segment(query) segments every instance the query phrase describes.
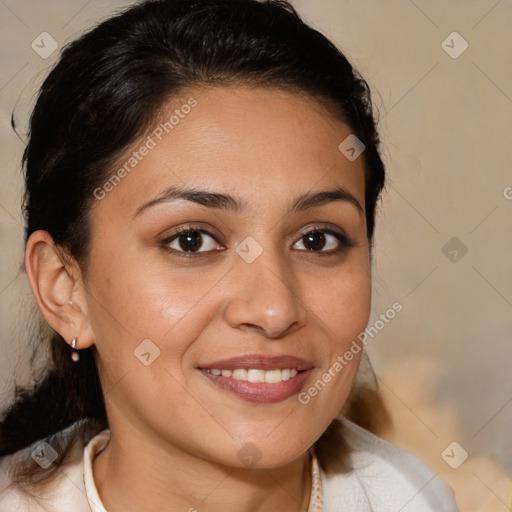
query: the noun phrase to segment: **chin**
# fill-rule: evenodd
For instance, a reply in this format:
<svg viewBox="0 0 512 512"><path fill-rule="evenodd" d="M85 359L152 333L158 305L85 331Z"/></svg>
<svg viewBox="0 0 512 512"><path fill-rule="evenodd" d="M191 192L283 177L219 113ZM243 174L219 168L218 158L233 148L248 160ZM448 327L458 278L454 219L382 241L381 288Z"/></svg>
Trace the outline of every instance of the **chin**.
<svg viewBox="0 0 512 512"><path fill-rule="evenodd" d="M248 437L235 443L233 448L236 452L236 458L232 463L237 467L250 467L256 469L272 469L282 467L292 463L305 454L308 450L313 442L299 440L293 435L288 435L284 437L277 436L272 439L266 434L260 437Z"/></svg>

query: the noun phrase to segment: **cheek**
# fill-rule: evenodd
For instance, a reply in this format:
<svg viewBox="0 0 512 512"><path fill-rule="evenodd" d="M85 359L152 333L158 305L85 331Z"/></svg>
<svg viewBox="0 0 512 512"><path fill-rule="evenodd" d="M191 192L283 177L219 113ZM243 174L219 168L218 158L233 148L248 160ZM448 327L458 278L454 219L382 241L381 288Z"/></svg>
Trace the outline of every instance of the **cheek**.
<svg viewBox="0 0 512 512"><path fill-rule="evenodd" d="M371 304L371 277L368 263L363 259L358 259L354 264L345 266L321 279L309 281L308 290L306 294L307 302L317 318L320 325L325 327L325 334L331 343L331 347L337 350L341 350L361 333L367 325L369 319Z"/></svg>
<svg viewBox="0 0 512 512"><path fill-rule="evenodd" d="M327 425L341 410L348 397L359 366L362 349L359 337L368 324L371 305L371 280L368 268L364 266L345 269L326 281L324 287L311 287L309 295L309 303L316 319L316 326L322 331L326 342L322 349L323 355L320 359L323 363L318 369L316 377L299 395L298 400L309 416L317 418L320 423Z"/></svg>
<svg viewBox="0 0 512 512"><path fill-rule="evenodd" d="M218 279L216 273L172 268L170 264L166 265L152 257L146 255L125 253L114 259L97 257L95 266L91 274L91 282L94 282L94 294L98 299L94 305L96 316L102 320L102 327L118 331L121 326L130 337L136 339L153 338L161 340L166 338L181 321L191 314L195 314L198 304L204 300Z"/></svg>
<svg viewBox="0 0 512 512"><path fill-rule="evenodd" d="M98 362L107 389L114 387L121 393L117 383L122 381L128 396L137 401L141 396L152 396L148 403L153 403L157 400L166 402L169 397L175 397L170 401L178 401L184 385L184 364L188 362L187 355L194 343L213 320L218 308L212 303L218 295L218 284L225 272L177 269L165 264L150 262L150 258L125 252L115 258L95 257L95 267L91 268L90 281L94 286L90 303L90 318L99 357ZM162 388L164 382L167 392L157 399L153 390ZM136 406L147 407L146 400Z"/></svg>

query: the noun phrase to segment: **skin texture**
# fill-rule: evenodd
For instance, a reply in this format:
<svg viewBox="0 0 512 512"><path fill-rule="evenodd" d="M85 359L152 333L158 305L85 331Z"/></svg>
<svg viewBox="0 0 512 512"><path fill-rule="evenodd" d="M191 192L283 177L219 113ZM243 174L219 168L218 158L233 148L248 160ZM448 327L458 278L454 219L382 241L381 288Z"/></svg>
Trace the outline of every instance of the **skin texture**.
<svg viewBox="0 0 512 512"><path fill-rule="evenodd" d="M364 174L362 157L350 162L337 147L352 131L316 100L292 92L235 85L191 89L174 98L161 112L164 120L193 97L198 103L102 200L96 200L91 213L91 253L86 275L73 261L66 261L47 233L39 230L29 238L26 253L27 274L39 308L50 325L69 342L78 335L78 349L94 345L113 439L94 461L94 473L99 493L109 512L170 510L233 511L307 510L310 490L310 462L307 452L340 410L349 393L359 362L359 353L306 406L300 403L296 394L279 403L251 403L213 385L196 367L218 360L249 354L292 355L308 360L315 367L302 390L316 382L350 346L367 324L370 312L371 283L370 258L364 214ZM172 185L191 186L232 194L247 204L243 214L182 200L158 204L133 217L138 207ZM295 214L286 211L299 195L342 187L356 198L363 210L346 201L332 201ZM181 227L206 228L214 238L204 234L198 258L186 258L170 252L180 250L179 240L162 244ZM347 248L331 234L325 234L325 242L308 243L301 233L329 228L346 234L355 244ZM245 261L234 249L249 236L264 250L251 264ZM147 367L133 353L145 338L159 348L161 354ZM260 459L249 468L240 455L242 449L256 452ZM119 160L119 167L141 145L140 141Z"/></svg>

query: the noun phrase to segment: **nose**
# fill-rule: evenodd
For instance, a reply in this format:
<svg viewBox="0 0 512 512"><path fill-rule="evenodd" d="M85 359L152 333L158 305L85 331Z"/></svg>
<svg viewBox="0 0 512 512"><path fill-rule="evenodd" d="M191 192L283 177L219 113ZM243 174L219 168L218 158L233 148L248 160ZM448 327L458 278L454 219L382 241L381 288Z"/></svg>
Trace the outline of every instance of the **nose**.
<svg viewBox="0 0 512 512"><path fill-rule="evenodd" d="M292 270L287 267L282 255L266 250L254 261L249 264L241 258L237 259L231 272L231 281L229 293L229 299L224 311L225 319L231 327L243 330L254 330L261 331L267 338L279 338L302 327L306 323L307 309L297 287L297 281Z"/></svg>

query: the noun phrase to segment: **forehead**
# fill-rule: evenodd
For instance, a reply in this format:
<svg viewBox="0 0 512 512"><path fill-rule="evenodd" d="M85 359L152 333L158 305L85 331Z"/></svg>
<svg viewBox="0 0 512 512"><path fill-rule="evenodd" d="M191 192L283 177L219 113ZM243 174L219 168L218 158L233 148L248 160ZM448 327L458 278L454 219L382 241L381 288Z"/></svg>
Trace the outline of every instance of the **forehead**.
<svg viewBox="0 0 512 512"><path fill-rule="evenodd" d="M331 113L325 105L307 95L271 88L260 88L238 85L188 89L163 106L149 131L122 155L115 167L115 173L122 175L109 190L98 209L111 207L125 216L134 213L139 204L150 199L168 186L181 185L229 191L245 199L248 205L261 209L261 200L270 203L289 202L290 197L315 188L325 188L334 184L341 185L358 198L364 208L364 162L362 156L350 161L338 147L351 133L349 127Z"/></svg>

